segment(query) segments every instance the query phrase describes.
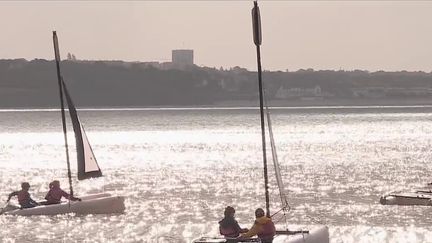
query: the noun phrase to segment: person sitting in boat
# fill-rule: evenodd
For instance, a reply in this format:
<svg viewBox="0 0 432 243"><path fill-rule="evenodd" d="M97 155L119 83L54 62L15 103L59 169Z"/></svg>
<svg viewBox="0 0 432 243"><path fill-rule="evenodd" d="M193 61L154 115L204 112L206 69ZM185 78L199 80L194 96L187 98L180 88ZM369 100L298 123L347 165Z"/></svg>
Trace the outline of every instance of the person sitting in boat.
<svg viewBox="0 0 432 243"><path fill-rule="evenodd" d="M54 204L58 204L61 203L61 198L64 197L73 201L81 201L81 199L70 195L60 188L60 182L57 180L53 180L49 185L50 190L49 191L46 195L45 198L47 201L43 203L46 205Z"/></svg>
<svg viewBox="0 0 432 243"><path fill-rule="evenodd" d="M240 233L244 233L248 231L248 229L242 229L239 225L237 221L235 219L235 210L232 206L227 206L224 211L224 218L220 221L219 222L219 228L220 234L224 236L226 238L234 238L239 237Z"/></svg>
<svg viewBox="0 0 432 243"><path fill-rule="evenodd" d="M241 235L240 238L249 238L254 236L257 235L260 239L262 243L271 243L273 242L273 238L276 232L274 223L272 222L271 218L265 216L264 210L262 208L258 208L255 212L256 219L253 226L252 227L249 231Z"/></svg>
<svg viewBox="0 0 432 243"><path fill-rule="evenodd" d="M20 184L22 189L19 191L15 191L9 194L7 201L8 203L13 196L17 196L18 198L19 205L20 205L22 209L27 208L32 208L38 206L39 204L31 198L29 192L30 185L28 182L24 182Z"/></svg>

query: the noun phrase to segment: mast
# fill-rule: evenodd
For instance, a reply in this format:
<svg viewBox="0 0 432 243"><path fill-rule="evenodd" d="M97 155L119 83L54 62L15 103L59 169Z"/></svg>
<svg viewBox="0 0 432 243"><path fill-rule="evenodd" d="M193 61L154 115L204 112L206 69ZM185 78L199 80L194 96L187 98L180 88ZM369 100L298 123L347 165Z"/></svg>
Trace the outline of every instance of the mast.
<svg viewBox="0 0 432 243"><path fill-rule="evenodd" d="M67 135L66 122L64 104L63 91L62 78L60 70L60 55L58 41L56 33L56 31L53 31L53 39L55 58L56 64L57 76L59 88L59 93L61 109L62 124L64 137L66 156L67 165L68 173L69 186L70 190L70 195L73 196L73 190L71 173L70 164L69 154L68 143Z"/></svg>
<svg viewBox="0 0 432 243"><path fill-rule="evenodd" d="M254 43L256 46L257 59L258 73L259 95L260 101L260 115L261 125L262 147L263 156L264 174L265 189L266 211L266 216L270 217L269 193L268 180L267 160L266 153L265 125L264 111L263 90L262 76L261 61L260 46L262 42L261 28L260 13L258 5L257 0L254 1L254 6L252 10L253 34Z"/></svg>

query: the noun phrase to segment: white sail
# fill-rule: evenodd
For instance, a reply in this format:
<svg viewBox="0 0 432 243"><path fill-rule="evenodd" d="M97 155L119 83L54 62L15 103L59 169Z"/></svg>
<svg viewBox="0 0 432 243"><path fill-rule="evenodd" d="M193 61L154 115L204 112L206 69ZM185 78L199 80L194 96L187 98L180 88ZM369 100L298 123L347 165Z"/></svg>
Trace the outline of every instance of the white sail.
<svg viewBox="0 0 432 243"><path fill-rule="evenodd" d="M83 126L81 124L81 130L83 141L84 162L84 172L87 173L95 171L101 171L97 162L91 146L86 134Z"/></svg>
<svg viewBox="0 0 432 243"><path fill-rule="evenodd" d="M266 97L266 94L265 89L263 93L264 97L265 105L267 122L268 126L268 131L270 140L272 156L276 179L278 185L280 200L281 198L282 209L284 209L289 208L289 207L285 190L285 187L282 179L280 165L278 159L277 151L272 128L272 124L270 116L270 110L268 106L268 101Z"/></svg>

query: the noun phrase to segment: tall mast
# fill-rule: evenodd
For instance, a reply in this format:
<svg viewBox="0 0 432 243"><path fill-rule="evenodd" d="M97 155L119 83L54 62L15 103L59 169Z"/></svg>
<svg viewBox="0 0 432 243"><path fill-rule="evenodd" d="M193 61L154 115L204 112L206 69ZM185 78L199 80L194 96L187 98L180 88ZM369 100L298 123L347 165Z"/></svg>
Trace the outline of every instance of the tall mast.
<svg viewBox="0 0 432 243"><path fill-rule="evenodd" d="M260 46L262 42L261 28L260 13L257 1L254 1L254 6L252 10L253 33L253 37L256 48L257 57L258 75L259 92L260 102L260 114L261 124L262 146L263 155L264 175L265 188L266 210L266 216L270 217L269 193L268 180L267 160L266 153L265 125L264 111L263 90L262 76L261 61Z"/></svg>
<svg viewBox="0 0 432 243"><path fill-rule="evenodd" d="M72 179L70 165L69 153L68 144L66 124L65 113L64 104L63 91L62 78L60 70L60 55L58 41L56 33L56 31L53 31L53 40L55 57L57 74L59 88L59 92L61 108L61 113L63 130L65 146L67 164L68 174L70 193L71 196L73 196L73 192Z"/></svg>

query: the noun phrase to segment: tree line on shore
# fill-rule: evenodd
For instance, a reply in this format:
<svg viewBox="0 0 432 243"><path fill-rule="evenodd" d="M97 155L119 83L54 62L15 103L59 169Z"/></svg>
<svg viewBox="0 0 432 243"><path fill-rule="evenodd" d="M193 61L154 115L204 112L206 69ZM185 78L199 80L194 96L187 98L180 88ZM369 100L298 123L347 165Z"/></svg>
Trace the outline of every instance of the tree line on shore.
<svg viewBox="0 0 432 243"><path fill-rule="evenodd" d="M144 63L136 63L101 61L86 61L68 60L62 62L62 73L77 107L139 107L162 106L211 106L224 101L253 101L258 99L257 78L256 72L237 67L226 69L192 66L179 69L171 69L163 70ZM403 71L397 72L370 72L361 70L343 71L302 69L294 72L270 71L264 71L264 80L268 98L273 99L285 99L277 95L280 90L291 90L295 91L314 88L318 86L325 95L319 98L330 99L344 98L351 99L371 98L358 96L374 90L397 90L396 96L407 99L411 96L429 96L429 91L432 87L432 73ZM58 107L58 92L56 71L54 61L50 60L37 59L30 61L24 59L0 60L0 107ZM402 92L411 89L423 90L426 92ZM293 98L301 98L301 94Z"/></svg>

